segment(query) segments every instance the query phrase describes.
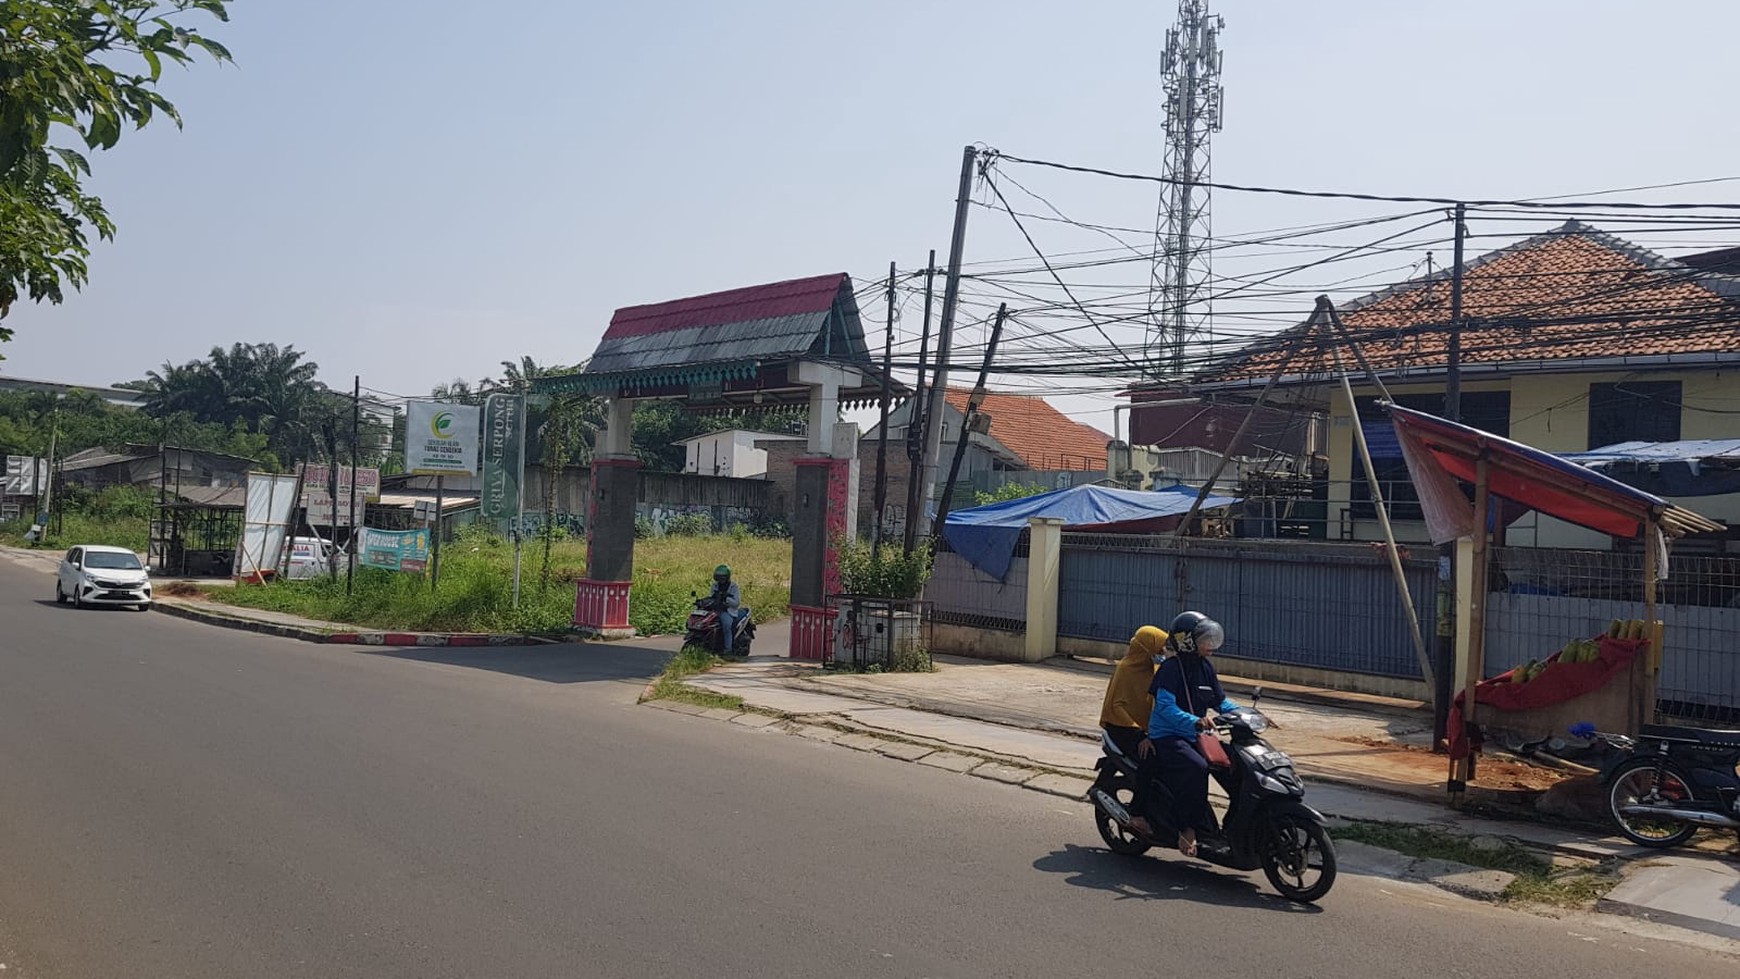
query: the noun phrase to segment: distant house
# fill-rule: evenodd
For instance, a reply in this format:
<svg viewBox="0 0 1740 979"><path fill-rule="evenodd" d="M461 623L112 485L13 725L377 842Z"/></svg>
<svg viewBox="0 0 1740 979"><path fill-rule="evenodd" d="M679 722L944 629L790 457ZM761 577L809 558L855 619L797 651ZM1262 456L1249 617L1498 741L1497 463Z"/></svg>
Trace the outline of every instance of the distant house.
<svg viewBox="0 0 1740 979"><path fill-rule="evenodd" d="M1740 437L1740 279L1732 275L1736 257L1728 252L1672 260L1578 221L1469 261L1464 274L1461 415L1467 424L1553 452L1569 454L1630 442L1656 443ZM1378 390L1358 373L1353 374L1354 404L1340 392L1336 365L1355 363L1349 343L1320 334L1307 340L1304 324L1279 337L1259 342L1194 377L1189 389L1194 396L1249 396L1282 369L1275 391L1279 403L1295 414L1328 419L1328 483L1324 534L1333 539L1370 540L1380 536L1370 492L1355 456L1354 420L1364 429L1400 535L1418 541L1426 537L1414 491L1393 432L1377 404ZM1337 308L1348 333L1398 404L1436 413L1445 411L1450 285L1446 271L1405 281ZM1506 528L1507 542L1523 546L1608 547L1613 542L1593 532L1532 514ZM1677 500L1714 519L1740 524L1740 494ZM1289 347L1294 359L1280 368Z"/></svg>
<svg viewBox="0 0 1740 979"><path fill-rule="evenodd" d="M195 487L233 487L245 485L248 472L256 467L255 460L216 452L167 446L130 444L111 448L93 448L68 455L60 465L60 479L66 483L96 490L124 484L152 488L161 486L172 492Z"/></svg>
<svg viewBox="0 0 1740 979"><path fill-rule="evenodd" d="M953 505L972 505L973 495L1011 482L1054 489L1097 482L1106 476L1108 434L1073 420L1040 397L994 392L987 395L980 409L989 422L984 431L970 431ZM890 520L898 525L903 519L912 470L905 443L914 407L910 398L890 411L885 467ZM806 451L802 442L758 443L768 454L766 478L774 483L769 512L782 519L789 512L795 459ZM946 393L942 424L944 448L937 472L937 495L941 494L961 431L970 390L953 388ZM860 482L859 505L861 527L871 527L879 436L878 426L872 426L859 442Z"/></svg>
<svg viewBox="0 0 1740 979"><path fill-rule="evenodd" d="M759 478L767 473L768 455L764 445L783 441L801 443L807 440L803 436L766 433L737 429L726 429L675 442L685 449L684 473L743 478Z"/></svg>

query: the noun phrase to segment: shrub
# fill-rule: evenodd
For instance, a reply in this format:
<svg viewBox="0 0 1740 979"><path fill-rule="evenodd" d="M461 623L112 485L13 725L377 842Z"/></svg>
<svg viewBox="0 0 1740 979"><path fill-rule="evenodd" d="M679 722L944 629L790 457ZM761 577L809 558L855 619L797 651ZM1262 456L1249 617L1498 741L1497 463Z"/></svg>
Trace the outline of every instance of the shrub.
<svg viewBox="0 0 1740 979"><path fill-rule="evenodd" d="M674 516L666 521L664 531L666 535L680 537L700 537L714 534L715 528L713 517L707 512L695 512Z"/></svg>
<svg viewBox="0 0 1740 979"><path fill-rule="evenodd" d="M841 588L847 594L902 600L918 598L932 572L933 556L929 543L921 541L910 556L897 547L883 547L877 555L871 545L863 540L841 540L838 545Z"/></svg>

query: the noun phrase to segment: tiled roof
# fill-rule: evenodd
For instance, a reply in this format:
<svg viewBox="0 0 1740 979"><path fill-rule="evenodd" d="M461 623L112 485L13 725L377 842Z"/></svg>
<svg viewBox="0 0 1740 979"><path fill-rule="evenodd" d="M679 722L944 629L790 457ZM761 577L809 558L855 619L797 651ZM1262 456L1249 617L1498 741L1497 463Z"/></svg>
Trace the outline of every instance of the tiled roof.
<svg viewBox="0 0 1740 979"><path fill-rule="evenodd" d="M1476 259L1464 270L1462 356L1465 365L1529 364L1550 361L1740 352L1740 281L1674 261L1574 220L1559 228ZM1337 307L1341 320L1375 370L1429 373L1446 368L1451 277L1446 271L1409 281ZM1252 380L1273 375L1288 347L1298 343L1308 326L1303 325L1279 336L1261 341L1196 377L1203 383ZM1334 348L1339 346L1346 369L1357 368L1349 350L1319 332L1296 352L1284 375L1291 377L1335 372Z"/></svg>
<svg viewBox="0 0 1740 979"><path fill-rule="evenodd" d="M844 272L730 290L649 305L625 307L616 311L585 373L668 372L711 365L741 365L811 355L868 361L869 357L849 277Z"/></svg>
<svg viewBox="0 0 1740 979"><path fill-rule="evenodd" d="M1106 466L1106 449L1110 436L1090 426L1073 421L1040 397L988 392L981 404L981 410L991 417L990 436L1012 452L1030 469L1046 471L1098 471ZM946 401L955 410L965 412L971 392L967 389L951 388L945 394Z"/></svg>

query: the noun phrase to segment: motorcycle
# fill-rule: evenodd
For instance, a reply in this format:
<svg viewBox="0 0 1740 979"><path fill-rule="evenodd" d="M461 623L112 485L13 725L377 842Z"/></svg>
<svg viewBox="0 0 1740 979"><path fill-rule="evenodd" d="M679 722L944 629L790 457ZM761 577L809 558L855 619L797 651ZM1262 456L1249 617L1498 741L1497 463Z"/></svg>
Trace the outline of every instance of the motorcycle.
<svg viewBox="0 0 1740 979"><path fill-rule="evenodd" d="M725 655L724 634L720 626L723 600L711 594L705 597L698 597L692 592L694 607L687 618L684 645L699 648L717 655ZM747 657L756 631L748 607L743 607L735 625L730 656Z"/></svg>
<svg viewBox="0 0 1740 979"><path fill-rule="evenodd" d="M1632 842L1645 847L1668 848L1687 843L1701 827L1740 830L1740 776L1735 773L1740 761L1740 731L1643 724L1638 737L1600 732L1585 722L1569 729L1574 737L1599 740L1617 751L1616 758L1604 767L1599 781L1607 787L1608 809L1620 832Z"/></svg>
<svg viewBox="0 0 1740 979"><path fill-rule="evenodd" d="M1241 871L1261 870L1282 897L1304 903L1313 903L1329 893L1337 874L1336 856L1321 815L1303 803L1304 788L1288 755L1273 748L1259 735L1273 723L1253 706L1217 716L1214 729L1229 745L1230 768L1212 771L1231 799L1225 818L1213 833L1199 833L1197 856L1207 862ZM1157 845L1177 847L1178 828L1156 821L1151 836L1131 827L1130 807L1137 784L1139 761L1124 754L1107 734L1102 734L1103 757L1095 764L1099 774L1089 793L1100 837L1114 853L1137 856ZM1171 794L1157 782L1150 788L1157 814L1171 811Z"/></svg>

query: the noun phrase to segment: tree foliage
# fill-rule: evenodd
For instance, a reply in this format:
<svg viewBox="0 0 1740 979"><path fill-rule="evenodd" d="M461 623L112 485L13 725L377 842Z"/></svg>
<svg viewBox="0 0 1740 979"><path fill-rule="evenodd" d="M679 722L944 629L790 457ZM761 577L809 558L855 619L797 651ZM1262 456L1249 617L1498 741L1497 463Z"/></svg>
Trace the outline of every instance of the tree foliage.
<svg viewBox="0 0 1740 979"><path fill-rule="evenodd" d="M974 496L975 506L983 506L1020 499L1051 492L1052 488L1039 484L1008 482L988 492L976 492Z"/></svg>
<svg viewBox="0 0 1740 979"><path fill-rule="evenodd" d="M118 407L89 392L75 392L57 399L50 394L0 392L0 454L46 457L52 438L56 443L57 454L63 456L90 448L163 443L253 459L266 468L276 468L279 460L268 450L266 437L250 433L242 427L221 422L201 422L183 411L156 418L133 409Z"/></svg>
<svg viewBox="0 0 1740 979"><path fill-rule="evenodd" d="M181 125L176 109L158 90L165 63L186 64L200 52L220 62L231 59L226 48L188 25L189 17L207 15L227 22L229 0L0 0L0 319L19 298L60 303L66 284L78 289L86 282L90 231L109 239L116 228L98 198L85 192L81 181L91 175L90 163L78 149L52 143L61 132L76 137L86 150L106 150L116 145L125 127L142 128L161 115ZM11 336L0 327L0 342Z"/></svg>
<svg viewBox="0 0 1740 979"><path fill-rule="evenodd" d="M292 345L237 343L228 348L214 347L207 357L180 364L165 363L160 369L149 373L140 387L146 394L145 413L159 419L184 416L198 423L232 425L261 439L272 453L285 463L320 460L349 463L354 423L350 396L332 391L317 379L318 365ZM375 422L364 420L358 447L365 462L379 463L378 447L389 438Z"/></svg>

